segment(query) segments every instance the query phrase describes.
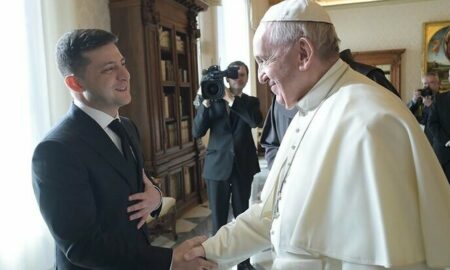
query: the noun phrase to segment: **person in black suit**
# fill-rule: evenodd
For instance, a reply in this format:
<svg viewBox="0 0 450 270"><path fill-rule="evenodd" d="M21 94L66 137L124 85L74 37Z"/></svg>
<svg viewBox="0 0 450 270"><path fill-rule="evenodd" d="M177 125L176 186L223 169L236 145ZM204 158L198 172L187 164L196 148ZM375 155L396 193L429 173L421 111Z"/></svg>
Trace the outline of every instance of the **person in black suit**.
<svg viewBox="0 0 450 270"><path fill-rule="evenodd" d="M229 66L239 66L237 79L227 79L230 88L225 90L224 99L212 100L200 98L193 126L193 136L200 139L210 129L209 141L205 158L203 175L206 181L209 205L212 212L213 234L217 232L220 227L227 223L230 199L234 217L236 217L248 208L252 182L254 174L260 171L255 144L250 130L257 127L262 122L262 115L260 111L260 104L258 99L242 93L248 79L248 68L242 61L234 61ZM253 269L248 260L238 265L238 269Z"/></svg>
<svg viewBox="0 0 450 270"><path fill-rule="evenodd" d="M261 135L260 142L265 151L265 157L269 169L271 168L282 139L291 121L297 112L297 108L287 109L282 105L278 103L274 97L271 105L267 114ZM357 62L353 59L350 49L342 50L339 55L340 59L347 63L351 68L376 82L400 98L398 91L386 77L383 71L377 67Z"/></svg>
<svg viewBox="0 0 450 270"><path fill-rule="evenodd" d="M433 137L433 148L437 156L447 178L450 184L450 92L446 92L439 94L435 95L435 99L431 107L428 122L429 128ZM449 81L450 79L450 69L449 71Z"/></svg>
<svg viewBox="0 0 450 270"><path fill-rule="evenodd" d="M423 89L415 89L411 100L407 103L408 109L412 112L419 123L423 129L430 143L433 144L433 135L429 127L428 121L431 110L432 105L434 101L435 96L439 93L441 86L440 78L438 73L434 71L428 71L422 78Z"/></svg>
<svg viewBox="0 0 450 270"><path fill-rule="evenodd" d="M56 125L36 148L32 160L32 178L35 195L44 219L55 241L56 247L56 269L70 270L87 269L182 269L212 269L214 265L202 259L198 260L194 263L186 263L183 258L184 252L204 241L202 236L184 243L173 250L151 246L143 226L149 213L158 214L161 204L161 194L143 172L143 159L140 147L137 128L129 119L119 116L118 109L131 101L130 88L130 75L125 65L125 60L116 45L117 37L106 31L95 29L79 29L63 34L57 45L57 57L58 67L74 100L66 116Z"/></svg>

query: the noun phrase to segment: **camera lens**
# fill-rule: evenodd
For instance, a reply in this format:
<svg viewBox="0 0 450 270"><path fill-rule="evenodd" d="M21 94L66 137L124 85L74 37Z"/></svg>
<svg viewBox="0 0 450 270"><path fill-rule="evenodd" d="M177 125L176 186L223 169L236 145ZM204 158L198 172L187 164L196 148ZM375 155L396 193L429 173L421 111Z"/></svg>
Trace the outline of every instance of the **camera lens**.
<svg viewBox="0 0 450 270"><path fill-rule="evenodd" d="M218 85L214 83L210 84L209 84L207 88L207 92L208 92L210 96L216 96L217 92L218 94L219 89Z"/></svg>
<svg viewBox="0 0 450 270"><path fill-rule="evenodd" d="M225 71L220 71L219 66L215 65L209 67L206 73L202 75L201 84L202 97L205 99L217 100L223 98L225 93L225 87L223 81L223 77L228 73Z"/></svg>

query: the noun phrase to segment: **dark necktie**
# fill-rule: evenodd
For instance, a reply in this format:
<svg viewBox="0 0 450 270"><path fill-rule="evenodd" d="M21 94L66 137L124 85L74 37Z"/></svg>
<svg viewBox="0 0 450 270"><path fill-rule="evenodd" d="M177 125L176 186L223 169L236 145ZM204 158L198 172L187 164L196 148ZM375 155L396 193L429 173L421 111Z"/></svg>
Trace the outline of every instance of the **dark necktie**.
<svg viewBox="0 0 450 270"><path fill-rule="evenodd" d="M231 127L233 127L236 120L236 116L237 117L231 110L229 113L229 119Z"/></svg>
<svg viewBox="0 0 450 270"><path fill-rule="evenodd" d="M127 161L130 161L135 162L135 159L133 155L131 146L128 135L127 134L122 123L118 120L120 119L115 119L107 126L113 131L120 137L121 141L122 151L124 156Z"/></svg>

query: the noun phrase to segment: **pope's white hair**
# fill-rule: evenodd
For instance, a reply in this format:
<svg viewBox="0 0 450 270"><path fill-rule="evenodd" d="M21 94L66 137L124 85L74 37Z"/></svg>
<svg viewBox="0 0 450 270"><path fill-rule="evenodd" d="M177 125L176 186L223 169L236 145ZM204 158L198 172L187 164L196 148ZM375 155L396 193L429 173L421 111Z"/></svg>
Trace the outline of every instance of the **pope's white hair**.
<svg viewBox="0 0 450 270"><path fill-rule="evenodd" d="M326 59L334 55L339 53L339 43L340 41L332 24L320 22L312 22L286 21L280 22L276 21L274 22L261 22L261 24L265 24L264 39L271 47L280 48L288 48L297 42L300 38L305 37L312 43L320 59Z"/></svg>

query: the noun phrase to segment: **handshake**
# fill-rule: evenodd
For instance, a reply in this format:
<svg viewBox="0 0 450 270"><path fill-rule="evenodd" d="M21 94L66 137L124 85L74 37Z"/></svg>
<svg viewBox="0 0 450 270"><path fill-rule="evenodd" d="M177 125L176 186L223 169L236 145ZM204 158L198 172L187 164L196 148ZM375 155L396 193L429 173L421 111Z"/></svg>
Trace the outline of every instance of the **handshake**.
<svg viewBox="0 0 450 270"><path fill-rule="evenodd" d="M218 269L218 265L216 263L206 260L204 249L201 244L208 238L205 236L198 236L191 239L185 241L175 248L173 250L172 257L171 270L187 270L191 269L202 270L211 270Z"/></svg>

